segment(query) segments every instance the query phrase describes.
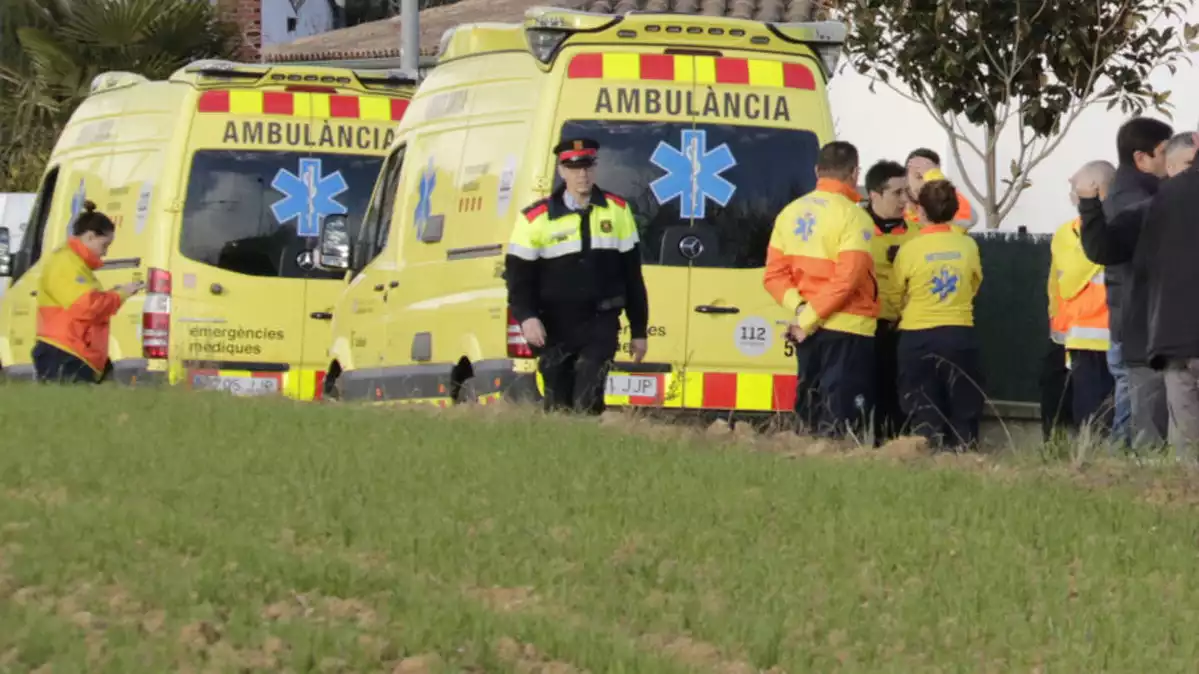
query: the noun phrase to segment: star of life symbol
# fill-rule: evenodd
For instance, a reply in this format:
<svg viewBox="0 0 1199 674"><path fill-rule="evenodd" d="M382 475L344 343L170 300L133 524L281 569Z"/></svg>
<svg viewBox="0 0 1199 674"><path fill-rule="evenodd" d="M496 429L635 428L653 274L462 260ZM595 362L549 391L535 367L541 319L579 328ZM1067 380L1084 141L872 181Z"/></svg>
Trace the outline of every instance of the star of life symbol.
<svg viewBox="0 0 1199 674"><path fill-rule="evenodd" d="M942 302L946 300L948 296L956 292L958 288L959 276L955 273L947 266L943 266L937 274L933 276L931 282L932 284L931 293L938 296L938 302Z"/></svg>
<svg viewBox="0 0 1199 674"><path fill-rule="evenodd" d="M793 231L795 235L799 236L806 243L814 233L814 229L816 224L816 218L812 212L806 211L801 217L797 218L795 227Z"/></svg>
<svg viewBox="0 0 1199 674"><path fill-rule="evenodd" d="M349 188L340 170L324 176L322 169L322 160L318 158L301 158L299 162L299 171L296 175L285 169L279 169L270 186L285 196L271 206L272 213L280 225L296 219L297 236L314 237L319 236L323 218L332 215L345 215L348 209L337 201L337 197Z"/></svg>
<svg viewBox="0 0 1199 674"><path fill-rule="evenodd" d="M706 204L709 199L721 206L727 206L737 187L720 174L736 165L735 157L726 143L708 151L706 130L687 129L681 132L680 150L661 140L649 160L667 173L651 183L650 187L659 205L679 198L680 217L702 219L706 217Z"/></svg>
<svg viewBox="0 0 1199 674"><path fill-rule="evenodd" d="M415 225L419 236L423 231L431 215L431 202L436 183L436 171L432 157L422 172L420 177L418 198L414 213Z"/></svg>

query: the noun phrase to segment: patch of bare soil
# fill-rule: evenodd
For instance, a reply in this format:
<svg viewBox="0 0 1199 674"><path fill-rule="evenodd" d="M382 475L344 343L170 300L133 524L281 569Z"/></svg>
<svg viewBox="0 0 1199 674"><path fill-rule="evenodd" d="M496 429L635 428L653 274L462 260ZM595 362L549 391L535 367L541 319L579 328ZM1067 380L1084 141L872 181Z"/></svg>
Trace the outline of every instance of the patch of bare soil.
<svg viewBox="0 0 1199 674"><path fill-rule="evenodd" d="M493 651L496 657L513 668L519 674L582 674L588 670L581 669L569 663L548 658L539 652L532 644L520 642L510 637L502 637L493 644Z"/></svg>
<svg viewBox="0 0 1199 674"><path fill-rule="evenodd" d="M697 640L685 635L668 635L655 634L642 637L639 642L644 649L664 656L684 666L718 674L759 674L759 669L743 659L729 657L713 644ZM783 670L771 667L767 674L784 674Z"/></svg>

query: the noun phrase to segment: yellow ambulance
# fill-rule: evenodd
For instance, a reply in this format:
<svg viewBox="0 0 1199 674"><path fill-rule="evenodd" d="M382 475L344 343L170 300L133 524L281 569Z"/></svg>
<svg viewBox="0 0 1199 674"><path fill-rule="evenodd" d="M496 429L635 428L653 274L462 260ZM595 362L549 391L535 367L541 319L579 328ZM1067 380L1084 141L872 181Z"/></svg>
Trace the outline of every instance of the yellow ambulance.
<svg viewBox="0 0 1199 674"><path fill-rule="evenodd" d="M793 351L780 337L787 318L763 288L763 268L774 219L786 204L815 188L815 158L834 133L825 89L847 31L842 23L766 23L737 19L645 12L612 15L534 7L520 24L462 24L443 37L438 64L421 84L382 171L357 245L348 258L321 259L331 269L349 267L352 280L336 307L327 393L349 399L425 401L445 405L466 400L536 397L540 387L531 353L507 310L503 273L506 242L524 207L547 196L559 184L551 149L562 137L590 137L600 142L597 184L628 201L639 224L651 308L647 363L619 357L608 383L608 404L760 412L792 409L796 369ZM628 350L627 322L620 347Z"/></svg>
<svg viewBox="0 0 1199 674"><path fill-rule="evenodd" d="M382 163L415 88L415 81L398 72L243 64L208 59L187 65L162 82L129 73L104 73L94 80L89 95L72 114L50 157L26 233L7 270L12 283L0 302L0 365L8 378L31 378L41 260L67 240L71 223L87 199L117 224L116 239L97 277L108 287L138 279L147 282L145 295L126 303L111 325L110 353L116 379L127 382L154 380L243 394L278 393L307 400L320 395L331 331L331 311L344 285L344 275L315 268L314 250L323 233L326 244L348 246L353 242Z"/></svg>

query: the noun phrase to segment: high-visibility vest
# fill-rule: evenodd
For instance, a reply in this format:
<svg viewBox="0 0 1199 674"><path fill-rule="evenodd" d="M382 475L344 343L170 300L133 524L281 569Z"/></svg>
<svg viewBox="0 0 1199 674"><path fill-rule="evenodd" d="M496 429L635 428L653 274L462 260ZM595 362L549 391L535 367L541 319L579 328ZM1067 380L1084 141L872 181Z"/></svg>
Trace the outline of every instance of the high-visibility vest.
<svg viewBox="0 0 1199 674"><path fill-rule="evenodd" d="M1075 219L1061 227L1055 234L1052 245L1053 267L1056 273L1057 312L1055 329L1064 328L1065 335L1064 344L1068 350L1107 351L1110 346L1109 311L1107 306L1103 267L1088 260L1082 249L1079 231L1079 221Z"/></svg>

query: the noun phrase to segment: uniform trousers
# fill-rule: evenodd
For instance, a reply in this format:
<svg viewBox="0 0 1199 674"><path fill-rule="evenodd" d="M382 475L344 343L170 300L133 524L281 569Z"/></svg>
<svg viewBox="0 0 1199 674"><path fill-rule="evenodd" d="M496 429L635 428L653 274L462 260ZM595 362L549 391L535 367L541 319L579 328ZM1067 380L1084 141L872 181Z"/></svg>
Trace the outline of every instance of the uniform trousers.
<svg viewBox="0 0 1199 674"><path fill-rule="evenodd" d="M1072 417L1080 427L1089 424L1096 424L1096 430L1106 434L1112 427L1114 416L1114 405L1113 398L1115 381L1108 367L1107 351L1100 351L1072 349L1069 351L1070 361L1070 375L1073 399Z"/></svg>
<svg viewBox="0 0 1199 674"><path fill-rule="evenodd" d="M898 349L899 333L894 322L879 320L875 338L876 360L876 401L874 415L875 443L880 444L902 434L905 419L899 402L898 383Z"/></svg>
<svg viewBox="0 0 1199 674"><path fill-rule="evenodd" d="M875 399L875 349L873 337L822 329L818 329L797 346L798 373L796 412L808 431L823 437L840 437L850 433L861 437L869 422Z"/></svg>
<svg viewBox="0 0 1199 674"><path fill-rule="evenodd" d="M1073 413L1073 384L1066 366L1066 351L1064 346L1051 340L1048 344L1041 366L1040 383L1041 398L1040 405L1043 441L1048 442L1060 431L1075 427Z"/></svg>
<svg viewBox="0 0 1199 674"><path fill-rule="evenodd" d="M541 317L546 333L546 345L537 353L539 370L543 378L544 390L543 404L546 411L569 411L597 415L605 410L604 396L608 375L618 347L620 326L619 311L596 312L592 310L567 308L544 312Z"/></svg>
<svg viewBox="0 0 1199 674"><path fill-rule="evenodd" d="M106 362L105 370L98 375L86 362L70 353L45 342L38 340L31 353L36 375L38 381L60 383L84 383L99 384L108 377L112 369L111 361Z"/></svg>
<svg viewBox="0 0 1199 674"><path fill-rule="evenodd" d="M946 326L919 330L903 331L899 344L900 391L901 402L912 432L926 438L933 448L973 448L977 443L984 398L978 347L972 327Z"/></svg>

